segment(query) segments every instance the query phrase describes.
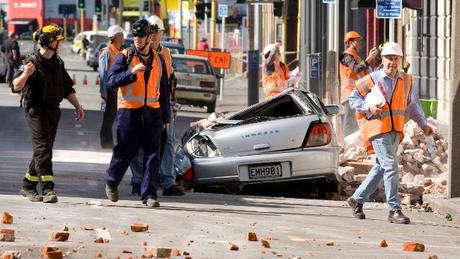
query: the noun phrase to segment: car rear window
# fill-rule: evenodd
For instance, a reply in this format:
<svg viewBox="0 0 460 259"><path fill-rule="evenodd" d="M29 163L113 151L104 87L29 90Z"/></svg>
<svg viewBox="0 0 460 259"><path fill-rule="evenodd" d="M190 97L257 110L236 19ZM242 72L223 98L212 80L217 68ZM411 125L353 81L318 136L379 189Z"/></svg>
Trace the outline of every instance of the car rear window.
<svg viewBox="0 0 460 259"><path fill-rule="evenodd" d="M175 72L187 73L198 74L211 74L208 64L204 61L200 60L195 60L179 58L174 58L173 60L174 68Z"/></svg>

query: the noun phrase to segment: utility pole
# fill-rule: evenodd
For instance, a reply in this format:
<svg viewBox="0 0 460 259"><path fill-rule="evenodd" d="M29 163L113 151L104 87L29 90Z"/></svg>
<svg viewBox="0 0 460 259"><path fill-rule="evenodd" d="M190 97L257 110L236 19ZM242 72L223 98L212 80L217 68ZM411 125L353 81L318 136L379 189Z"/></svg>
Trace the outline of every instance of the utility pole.
<svg viewBox="0 0 460 259"><path fill-rule="evenodd" d="M84 17L85 19L84 14L84 9L82 8L80 8L80 24L81 22L80 27L82 33L84 30Z"/></svg>
<svg viewBox="0 0 460 259"><path fill-rule="evenodd" d="M183 5L182 0L178 0L179 2L179 37L177 38L182 39L183 34L182 31L182 25L183 19L182 21L183 9Z"/></svg>
<svg viewBox="0 0 460 259"><path fill-rule="evenodd" d="M451 74L451 78L450 83L451 85L449 103L450 101L449 124L449 157L449 171L447 185L448 183L448 197L453 198L460 197L460 171L456 169L460 167L460 149L458 148L460 145L460 116L457 115L460 114L460 34L460 15L458 15L456 11L460 11L460 4L456 1L452 1L452 35Z"/></svg>
<svg viewBox="0 0 460 259"><path fill-rule="evenodd" d="M211 33L211 39L210 46L211 48L215 48L216 46L216 29L217 11L217 0L211 0L211 29L210 27Z"/></svg>
<svg viewBox="0 0 460 259"><path fill-rule="evenodd" d="M193 49L197 49L198 39L198 23L196 15L197 10L196 8L197 0L195 0L193 1L194 5L194 10L195 12L193 26L194 33L193 34Z"/></svg>

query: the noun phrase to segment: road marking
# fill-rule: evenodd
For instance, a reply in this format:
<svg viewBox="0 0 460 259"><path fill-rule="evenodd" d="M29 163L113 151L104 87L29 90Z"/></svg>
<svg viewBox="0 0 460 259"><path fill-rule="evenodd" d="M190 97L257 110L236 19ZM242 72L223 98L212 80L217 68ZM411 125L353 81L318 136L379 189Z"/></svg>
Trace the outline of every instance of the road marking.
<svg viewBox="0 0 460 259"><path fill-rule="evenodd" d="M83 151L60 150L59 150L53 150L53 162L67 162L82 163L105 164L109 164L111 159L112 153L110 152L105 152Z"/></svg>

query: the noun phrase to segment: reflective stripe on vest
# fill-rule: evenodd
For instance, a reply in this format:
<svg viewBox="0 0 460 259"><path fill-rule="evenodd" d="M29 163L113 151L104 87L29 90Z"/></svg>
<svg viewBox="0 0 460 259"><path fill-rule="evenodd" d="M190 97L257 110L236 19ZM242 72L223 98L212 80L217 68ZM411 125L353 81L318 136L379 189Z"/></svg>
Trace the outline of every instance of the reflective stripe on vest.
<svg viewBox="0 0 460 259"><path fill-rule="evenodd" d="M119 88L118 93L119 98L118 101L118 108L134 109L139 108L145 105L152 108L160 108L159 98L160 92L160 87L162 71L162 66L160 58L158 54L153 50L153 61L151 67L152 67L149 78L148 85L145 84L144 77L144 71L137 71L137 80L129 85L125 86ZM141 62L137 55L132 57L129 67L131 69ZM127 50L122 52L127 57ZM146 86L147 88L147 96L145 96Z"/></svg>
<svg viewBox="0 0 460 259"><path fill-rule="evenodd" d="M400 134L400 141L402 141L404 134L404 126L406 118L407 102L411 90L412 80L412 76L399 71L400 74L395 85L390 103L387 102L382 108L382 112L378 115L374 115L370 118L366 118L365 114L357 114L358 123L365 145L369 153L373 153L373 149L370 140L373 137L388 132L395 131ZM370 75L368 75L356 82L356 88L363 97L364 97L371 91L375 84Z"/></svg>
<svg viewBox="0 0 460 259"><path fill-rule="evenodd" d="M287 86L285 81L287 80L289 69L287 65L283 63L284 69L284 71L281 67L281 63L279 62L274 62L274 72L270 75L265 75L264 79L263 80L263 89L266 96L267 97L275 95L283 91Z"/></svg>
<svg viewBox="0 0 460 259"><path fill-rule="evenodd" d="M107 48L109 60L108 68L110 69L114 62L116 57L120 52L113 44L110 44L108 48Z"/></svg>
<svg viewBox="0 0 460 259"><path fill-rule="evenodd" d="M340 74L340 99L341 103L348 101L348 97L354 89L356 80L361 78L368 74L366 70L356 73L349 67L342 64L342 62L339 62ZM349 54L355 59L356 63L359 63L363 60L359 56L356 50L350 48L341 54Z"/></svg>

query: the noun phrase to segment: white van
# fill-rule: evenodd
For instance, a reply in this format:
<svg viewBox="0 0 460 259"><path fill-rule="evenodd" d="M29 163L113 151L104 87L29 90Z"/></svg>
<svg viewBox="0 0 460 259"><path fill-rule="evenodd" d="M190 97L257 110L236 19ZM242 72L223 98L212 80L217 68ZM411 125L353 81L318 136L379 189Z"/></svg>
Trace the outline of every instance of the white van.
<svg viewBox="0 0 460 259"><path fill-rule="evenodd" d="M80 51L82 47L82 40L84 34L88 40L91 45L95 42L99 42L106 41L108 36L108 35L107 31L85 31L80 33L74 38L72 46L72 52L76 53L80 53Z"/></svg>

